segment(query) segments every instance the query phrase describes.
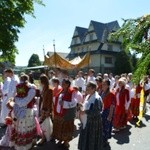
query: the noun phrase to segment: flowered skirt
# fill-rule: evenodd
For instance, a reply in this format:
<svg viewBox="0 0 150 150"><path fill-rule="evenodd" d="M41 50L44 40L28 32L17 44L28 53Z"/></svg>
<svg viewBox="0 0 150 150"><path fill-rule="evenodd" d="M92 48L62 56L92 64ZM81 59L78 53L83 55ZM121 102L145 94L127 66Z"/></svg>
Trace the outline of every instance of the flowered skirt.
<svg viewBox="0 0 150 150"><path fill-rule="evenodd" d="M74 130L74 119L72 120L66 121L61 117L56 115L54 118L53 123L53 132L52 137L61 141L71 141L73 136Z"/></svg>
<svg viewBox="0 0 150 150"><path fill-rule="evenodd" d="M102 118L103 132L103 140L106 141L106 140L111 138L112 125L112 121L108 121L107 119L109 114L110 109L106 109L104 110L103 110L102 114Z"/></svg>
<svg viewBox="0 0 150 150"><path fill-rule="evenodd" d="M36 131L36 127L34 113L33 109L27 109L25 118L21 119L17 119L16 121L13 121L12 128L10 143L10 147L15 146L13 147L17 150L28 150L32 147L32 143L33 141L36 137L37 132ZM13 114L12 115L13 117Z"/></svg>

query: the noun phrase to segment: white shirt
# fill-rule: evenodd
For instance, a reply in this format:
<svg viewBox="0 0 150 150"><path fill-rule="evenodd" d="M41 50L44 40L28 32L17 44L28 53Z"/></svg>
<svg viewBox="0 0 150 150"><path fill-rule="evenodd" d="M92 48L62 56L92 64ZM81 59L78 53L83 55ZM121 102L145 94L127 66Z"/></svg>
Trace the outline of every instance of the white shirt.
<svg viewBox="0 0 150 150"><path fill-rule="evenodd" d="M11 79L12 78L9 77L5 78L3 86L2 91L3 96L7 94L8 94L9 90L9 86L11 81Z"/></svg>
<svg viewBox="0 0 150 150"><path fill-rule="evenodd" d="M16 91L16 86L19 82L19 78L18 77L14 75L11 79L11 81L9 87L8 97L10 98L11 97L15 97Z"/></svg>
<svg viewBox="0 0 150 150"><path fill-rule="evenodd" d="M76 107L77 103L77 99L75 94L73 92L72 94L71 101L69 102L64 100L63 107L65 109L73 108ZM63 93L61 93L58 98L58 102L56 110L59 114L61 110L60 100L61 101L62 101Z"/></svg>
<svg viewBox="0 0 150 150"><path fill-rule="evenodd" d="M85 91L85 81L83 77L78 77L75 81L75 86L83 88L82 89L82 91Z"/></svg>
<svg viewBox="0 0 150 150"><path fill-rule="evenodd" d="M112 76L112 78L108 80L110 80L110 89L112 89L114 84L115 84L115 80Z"/></svg>
<svg viewBox="0 0 150 150"><path fill-rule="evenodd" d="M96 83L95 79L97 79L93 76L88 76L87 81L87 83L91 81L94 81L92 82Z"/></svg>

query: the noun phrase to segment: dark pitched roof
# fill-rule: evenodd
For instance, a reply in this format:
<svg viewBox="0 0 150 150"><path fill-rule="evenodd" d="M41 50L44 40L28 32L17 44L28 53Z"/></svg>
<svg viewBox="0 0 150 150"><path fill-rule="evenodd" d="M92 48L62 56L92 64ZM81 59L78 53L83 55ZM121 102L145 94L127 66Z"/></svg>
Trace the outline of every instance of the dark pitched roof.
<svg viewBox="0 0 150 150"><path fill-rule="evenodd" d="M117 21L115 21L107 23L103 23L95 21L94 22L93 20L89 23L92 24L97 37L99 42L103 42L106 41L107 38L109 33L113 31L114 31L115 28L115 31L120 28L120 27Z"/></svg>
<svg viewBox="0 0 150 150"><path fill-rule="evenodd" d="M106 23L107 29L108 27L109 32L118 30L120 27L118 23L118 21L111 21L113 22Z"/></svg>
<svg viewBox="0 0 150 150"><path fill-rule="evenodd" d="M77 26L76 25L75 31L79 32L78 33L78 35L73 35L73 37L71 38L79 37L81 41L81 43L75 44L70 46L70 47L82 45L85 41L85 39L86 35L92 32L95 32L97 37L97 40L95 40L101 43L103 43L107 42L108 37L109 33L113 32L119 29L120 27L117 21L113 21L108 23L103 23L91 20L90 24L92 24L94 29L92 30L94 31L88 31L88 29L86 28L81 27ZM93 41L89 41L85 43L92 42L96 39L93 39Z"/></svg>
<svg viewBox="0 0 150 150"><path fill-rule="evenodd" d="M99 41L102 41L102 38L105 27L105 24L99 22L93 21L91 21L91 23L93 26L95 32Z"/></svg>
<svg viewBox="0 0 150 150"><path fill-rule="evenodd" d="M78 35L81 41L82 41L88 29L86 28L76 26L75 32L76 30L78 33Z"/></svg>

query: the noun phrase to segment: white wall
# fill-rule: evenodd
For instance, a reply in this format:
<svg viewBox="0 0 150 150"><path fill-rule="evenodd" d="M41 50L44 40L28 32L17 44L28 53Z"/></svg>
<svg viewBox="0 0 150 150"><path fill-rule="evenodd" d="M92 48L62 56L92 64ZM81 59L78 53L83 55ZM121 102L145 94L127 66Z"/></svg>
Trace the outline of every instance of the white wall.
<svg viewBox="0 0 150 150"><path fill-rule="evenodd" d="M92 24L90 23L88 30L89 31L93 31L94 29Z"/></svg>
<svg viewBox="0 0 150 150"><path fill-rule="evenodd" d="M108 50L108 46L111 45L112 45L112 50L118 52L120 51L120 44L114 43L104 43L103 48L102 46L102 50Z"/></svg>
<svg viewBox="0 0 150 150"><path fill-rule="evenodd" d="M78 34L78 33L75 29L73 36L77 36Z"/></svg>
<svg viewBox="0 0 150 150"><path fill-rule="evenodd" d="M102 47L102 50L107 50L108 48L108 47L107 43L104 43Z"/></svg>
<svg viewBox="0 0 150 150"><path fill-rule="evenodd" d="M93 67L99 67L100 65L100 55L98 54L96 55L91 55L91 59L90 66Z"/></svg>
<svg viewBox="0 0 150 150"><path fill-rule="evenodd" d="M93 34L93 40L97 40L97 37L95 32L94 32L87 34L84 41L87 42L91 41L90 40L90 34Z"/></svg>
<svg viewBox="0 0 150 150"><path fill-rule="evenodd" d="M113 44L113 51L120 52L120 45L118 44Z"/></svg>
<svg viewBox="0 0 150 150"><path fill-rule="evenodd" d="M99 67L100 65L100 64L105 67L114 67L115 59L115 57L108 55L101 55L100 57L100 54L94 54L96 55L91 55L91 61L90 66L93 67ZM105 63L105 57L112 57L112 62L113 60L112 64L109 64Z"/></svg>
<svg viewBox="0 0 150 150"><path fill-rule="evenodd" d="M78 37L74 38L73 37L71 44L71 45L80 44L81 42L80 38ZM76 39L76 43L75 41Z"/></svg>

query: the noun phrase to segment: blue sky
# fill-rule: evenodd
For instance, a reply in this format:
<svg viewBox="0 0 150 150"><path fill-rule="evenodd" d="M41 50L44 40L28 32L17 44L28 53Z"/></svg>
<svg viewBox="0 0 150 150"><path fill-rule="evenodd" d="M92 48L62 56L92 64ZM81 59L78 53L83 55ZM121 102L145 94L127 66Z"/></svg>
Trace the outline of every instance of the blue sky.
<svg viewBox="0 0 150 150"><path fill-rule="evenodd" d="M45 52L53 51L53 41L55 38L56 50L58 52L69 52L70 50L69 48L75 27L75 26L79 26L83 27L88 28L90 21L93 20L105 23L117 20L121 26L122 24L122 18L126 19L131 18L136 18L141 16L145 14L150 14L150 0L92 0L43 0L45 7L35 4L35 13L36 19L26 15L26 21L25 28L21 29L21 33L19 35L19 40L16 44L20 54L16 56L16 66L24 66L28 65L28 61L33 53L38 54L42 62L44 58L43 55L43 44L44 46Z"/></svg>

